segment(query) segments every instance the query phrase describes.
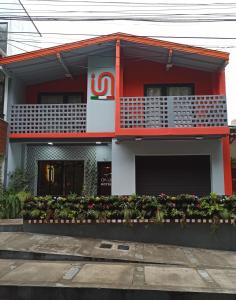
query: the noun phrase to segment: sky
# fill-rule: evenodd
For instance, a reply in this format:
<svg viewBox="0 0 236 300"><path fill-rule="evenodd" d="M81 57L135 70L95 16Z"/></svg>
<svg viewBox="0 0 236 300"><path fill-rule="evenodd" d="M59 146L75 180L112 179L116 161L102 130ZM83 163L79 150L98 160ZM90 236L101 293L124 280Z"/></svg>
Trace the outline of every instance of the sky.
<svg viewBox="0 0 236 300"><path fill-rule="evenodd" d="M12 30L19 33L11 33L9 43L15 53L20 52L33 50L88 38L90 38L95 35L102 35L117 32L122 32L130 34L156 37L160 39L225 51L230 53L230 61L226 68L226 81L228 113L229 125L236 116L236 87L235 83L236 71L236 0L153 0L109 0L87 0L83 1L71 0L20 0L31 17L36 17L41 20L35 20L36 29L30 21L26 21L18 20ZM18 0L1 0L0 5L0 19L5 17L14 16L28 18ZM67 18L71 21L42 20L46 18L45 17ZM88 21L73 21L70 19L79 17L81 19L91 19ZM109 20L98 21L94 18L109 18ZM145 18L145 21L141 21L133 20L139 18ZM113 20L118 17L124 19L122 20ZM30 33L21 33L24 31L30 31ZM41 33L42 37L38 34L37 29ZM132 20L124 20L128 18Z"/></svg>

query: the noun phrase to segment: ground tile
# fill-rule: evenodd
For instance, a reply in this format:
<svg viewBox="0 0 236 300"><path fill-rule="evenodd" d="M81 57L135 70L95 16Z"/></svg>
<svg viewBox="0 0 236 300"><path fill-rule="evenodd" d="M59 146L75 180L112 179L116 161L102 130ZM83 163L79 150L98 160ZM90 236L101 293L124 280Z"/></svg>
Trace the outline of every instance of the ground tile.
<svg viewBox="0 0 236 300"><path fill-rule="evenodd" d="M127 285L131 285L133 277L134 268L130 264L129 266L114 264L86 264L73 280L73 282L82 283L106 284L122 285L123 284Z"/></svg>
<svg viewBox="0 0 236 300"><path fill-rule="evenodd" d="M27 262L25 263L14 270L13 270L4 276L0 278L0 282L4 281L5 282L17 283L20 282L51 282L58 281L71 266L70 264L66 263L59 263L37 262L38 263L31 262Z"/></svg>
<svg viewBox="0 0 236 300"><path fill-rule="evenodd" d="M208 273L218 285L222 288L228 289L232 289L236 290L236 270L224 269L206 269L206 270Z"/></svg>
<svg viewBox="0 0 236 300"><path fill-rule="evenodd" d="M206 286L205 282L201 279L196 270L188 268L176 267L164 267L150 266L146 266L144 271L145 275L145 283L148 285L172 286L181 287L206 287Z"/></svg>

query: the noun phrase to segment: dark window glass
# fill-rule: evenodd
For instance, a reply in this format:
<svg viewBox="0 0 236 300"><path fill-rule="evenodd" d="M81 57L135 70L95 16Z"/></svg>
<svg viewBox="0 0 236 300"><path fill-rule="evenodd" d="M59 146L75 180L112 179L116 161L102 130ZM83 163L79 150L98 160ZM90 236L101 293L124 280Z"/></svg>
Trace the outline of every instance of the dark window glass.
<svg viewBox="0 0 236 300"><path fill-rule="evenodd" d="M4 84L5 78L4 74L0 71L0 118L3 118L4 117L3 113L4 105Z"/></svg>
<svg viewBox="0 0 236 300"><path fill-rule="evenodd" d="M83 101L83 94L81 93L41 93L39 96L39 103L42 104L56 104L73 103L82 103Z"/></svg>
<svg viewBox="0 0 236 300"><path fill-rule="evenodd" d="M2 49L6 54L7 50L7 33L8 27L7 23L0 23L0 49Z"/></svg>
<svg viewBox="0 0 236 300"><path fill-rule="evenodd" d="M38 161L38 190L37 195L52 195L56 196L63 195L67 195L71 193L75 193L80 195L82 192L84 181L84 161Z"/></svg>
<svg viewBox="0 0 236 300"><path fill-rule="evenodd" d="M151 96L155 97L162 96L182 96L193 95L194 93L194 85L192 84L165 84L161 85L146 85L145 88L145 96Z"/></svg>
<svg viewBox="0 0 236 300"><path fill-rule="evenodd" d="M111 195L111 162L98 162L98 181L97 194L106 196Z"/></svg>

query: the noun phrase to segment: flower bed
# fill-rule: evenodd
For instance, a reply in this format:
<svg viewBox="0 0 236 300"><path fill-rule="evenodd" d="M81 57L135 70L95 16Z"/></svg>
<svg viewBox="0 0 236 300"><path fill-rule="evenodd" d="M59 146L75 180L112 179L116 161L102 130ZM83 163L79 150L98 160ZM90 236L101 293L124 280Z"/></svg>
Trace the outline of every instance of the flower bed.
<svg viewBox="0 0 236 300"><path fill-rule="evenodd" d="M227 223L233 224L236 219L236 196L220 196L213 193L205 197L199 197L192 195L179 195L175 197L162 194L158 196L139 196L135 195L129 196L118 196L98 197L70 195L66 197L53 197L49 196L43 197L33 197L26 200L24 204L23 213L24 220L34 223L79 223L77 224L87 223L168 223L172 222L179 223L212 223L214 224Z"/></svg>

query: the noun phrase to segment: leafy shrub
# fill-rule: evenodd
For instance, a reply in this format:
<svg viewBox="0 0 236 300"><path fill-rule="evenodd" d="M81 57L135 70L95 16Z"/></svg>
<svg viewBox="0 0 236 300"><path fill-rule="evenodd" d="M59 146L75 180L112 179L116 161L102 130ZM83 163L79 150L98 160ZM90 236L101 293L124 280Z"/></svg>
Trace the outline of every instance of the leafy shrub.
<svg viewBox="0 0 236 300"><path fill-rule="evenodd" d="M165 218L180 219L184 220L187 218L212 218L216 220L221 218L226 219L236 219L236 196L221 196L214 194L202 198L192 195L181 195L174 197L162 194L158 196L139 196L135 195L129 196L110 196L106 197L84 196L77 196L73 194L66 197L53 197L49 196L43 197L26 197L24 204L23 215L25 219L48 219L52 218L57 219L124 219L151 219L156 222L160 222Z"/></svg>
<svg viewBox="0 0 236 300"><path fill-rule="evenodd" d="M8 191L10 191L12 193L18 193L22 191L29 191L29 186L32 179L26 171L19 168L16 168L14 172L10 172L9 174L9 178Z"/></svg>

